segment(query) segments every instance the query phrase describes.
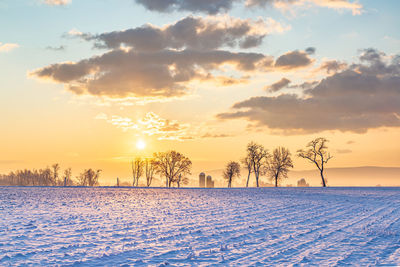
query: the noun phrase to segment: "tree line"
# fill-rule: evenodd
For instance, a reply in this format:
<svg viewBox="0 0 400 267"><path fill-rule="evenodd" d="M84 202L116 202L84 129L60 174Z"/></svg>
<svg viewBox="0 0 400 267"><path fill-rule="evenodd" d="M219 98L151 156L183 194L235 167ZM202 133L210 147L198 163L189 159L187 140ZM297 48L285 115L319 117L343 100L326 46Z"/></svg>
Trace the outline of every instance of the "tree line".
<svg viewBox="0 0 400 267"><path fill-rule="evenodd" d="M251 141L246 148L246 154L240 163L235 161L229 161L226 166L223 172L223 177L227 182L227 187L232 187L233 180L239 177L242 165L247 171L246 187L249 187L251 175L254 174L256 187L260 187L260 177L265 175L276 187L280 185L283 179L287 178L290 170L294 167L291 152L286 147L277 147L271 153L262 145ZM180 187L184 184L187 184L189 180L187 176L191 174L192 163L190 159L181 153L171 150L164 152L155 152L151 158L138 157L131 161L132 181L132 186L137 187L142 177L145 177L145 186L150 187L156 174L165 178L165 186L170 187L175 186ZM71 167L66 169L60 174L60 165L56 163L49 167L37 170L30 170L26 169L8 173L7 175L0 175L0 185L31 186L98 186L101 170L86 169L73 179ZM297 151L296 156L305 159L315 165L320 173L322 186L326 188L327 182L324 174L325 166L332 157L328 151L327 143L327 139L321 137L313 140L307 144L305 148ZM117 177L117 185L119 185L119 180Z"/></svg>
<svg viewBox="0 0 400 267"><path fill-rule="evenodd" d="M13 171L8 174L0 175L0 185L25 186L95 186L99 185L99 179L101 170L85 169L84 171L74 178L73 179L72 173L72 169L68 168L61 172L60 165L57 163L42 169L36 169L30 170L28 169L18 170L14 172Z"/></svg>
<svg viewBox="0 0 400 267"><path fill-rule="evenodd" d="M241 165L247 170L247 174L246 187L248 187L251 175L254 174L256 186L260 187L260 177L266 175L274 184L277 188L281 184L282 180L288 177L289 170L294 167L291 152L286 147L277 147L271 153L262 145L251 141L247 146L246 151L246 155L240 162L230 161L227 164L223 172L223 177L227 182L227 186L231 187L234 179L240 177ZM166 187L176 186L179 187L183 184L187 184L188 180L187 175L191 174L192 163L189 158L178 152L171 150L172 151L154 153L152 158L144 158L138 157L131 162L132 176L132 186L139 186L139 179L144 176L146 180L146 186L151 186L155 173L165 178L165 183ZM326 187L327 183L324 174L325 166L332 157L328 151L327 143L327 139L320 137L308 143L305 148L297 151L296 156L303 158L314 164L318 169L320 173L322 186Z"/></svg>
<svg viewBox="0 0 400 267"><path fill-rule="evenodd" d="M224 169L223 176L226 181L228 188L232 186L233 179L240 177L240 173L241 165L244 166L247 171L246 187L248 187L251 174L254 174L255 178L256 186L259 187L259 180L261 175L266 175L269 180L274 183L275 188L279 186L283 179L287 178L289 172L294 166L289 149L282 147L275 148L271 154L263 145L251 142L247 145L246 152L246 156L240 161L242 162L229 161ZM320 173L322 187L326 187L327 181L324 175L325 166L332 157L328 151L327 143L327 139L320 137L308 143L305 148L297 151L296 156L305 159L315 165Z"/></svg>
<svg viewBox="0 0 400 267"><path fill-rule="evenodd" d="M158 152L154 153L152 158L146 158L138 157L134 159L131 163L132 175L133 182L132 183L133 186L139 186L139 181L142 176L144 176L146 180L146 186L150 187L153 180L155 173L165 178L165 183L166 187L170 187L175 186L179 187L183 184L187 184L189 180L186 176L191 174L192 163L190 159L182 154L175 151L172 150L164 152Z"/></svg>

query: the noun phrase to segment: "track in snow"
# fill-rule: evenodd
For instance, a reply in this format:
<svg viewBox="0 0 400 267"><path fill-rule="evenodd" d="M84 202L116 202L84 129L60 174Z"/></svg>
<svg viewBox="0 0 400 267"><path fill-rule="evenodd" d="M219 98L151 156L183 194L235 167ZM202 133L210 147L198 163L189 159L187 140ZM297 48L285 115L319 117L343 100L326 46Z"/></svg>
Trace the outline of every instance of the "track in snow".
<svg viewBox="0 0 400 267"><path fill-rule="evenodd" d="M281 188L221 189L160 189L100 188L0 187L0 265L104 265L183 265L306 265L400 265L400 188Z"/></svg>

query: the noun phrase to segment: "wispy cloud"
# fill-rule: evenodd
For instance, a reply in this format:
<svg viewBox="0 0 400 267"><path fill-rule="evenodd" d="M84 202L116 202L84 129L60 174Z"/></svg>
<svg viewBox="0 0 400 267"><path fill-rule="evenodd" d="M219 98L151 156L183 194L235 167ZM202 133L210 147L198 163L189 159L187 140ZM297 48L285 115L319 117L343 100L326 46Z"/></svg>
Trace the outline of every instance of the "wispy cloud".
<svg viewBox="0 0 400 267"><path fill-rule="evenodd" d="M48 5L58 6L62 6L67 5L71 3L71 0L44 0L44 3Z"/></svg>
<svg viewBox="0 0 400 267"><path fill-rule="evenodd" d="M162 118L153 112L149 112L142 118L135 120L128 117L123 117L116 115L108 116L103 113L97 115L95 119L105 120L109 123L125 131L134 130L141 134L144 134L148 136L155 136L159 140L176 140L180 141L190 139L194 139L189 133L190 124L183 124L178 122L174 120L170 120Z"/></svg>
<svg viewBox="0 0 400 267"><path fill-rule="evenodd" d="M47 45L46 50L57 51L63 51L67 48L65 46L61 45L59 46L48 46Z"/></svg>
<svg viewBox="0 0 400 267"><path fill-rule="evenodd" d="M134 120L132 118L115 115L109 116L103 113L98 114L94 119L104 120L112 125L125 131L134 131L142 135L153 136L159 140L174 140L179 141L190 140L200 138L222 138L232 136L227 134L215 132L208 128L208 132L204 133L200 125L194 126L193 124L185 123L181 123L176 120L171 120L163 118L152 112L147 112L144 117Z"/></svg>

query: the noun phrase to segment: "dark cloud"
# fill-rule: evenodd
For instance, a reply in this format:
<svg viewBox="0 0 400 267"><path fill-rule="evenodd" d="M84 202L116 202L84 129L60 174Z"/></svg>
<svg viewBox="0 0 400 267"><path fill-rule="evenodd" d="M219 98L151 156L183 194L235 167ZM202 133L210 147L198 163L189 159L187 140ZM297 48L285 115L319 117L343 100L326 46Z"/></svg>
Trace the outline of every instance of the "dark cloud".
<svg viewBox="0 0 400 267"><path fill-rule="evenodd" d="M347 68L347 64L336 60L332 60L330 61L324 61L319 68L319 70L323 70L327 72L328 74L335 73L336 73L343 70Z"/></svg>
<svg viewBox="0 0 400 267"><path fill-rule="evenodd" d="M113 50L102 55L79 61L75 63L63 63L55 64L33 71L31 75L46 79L51 79L57 82L66 84L68 89L77 94L103 95L112 97L139 96L156 96L167 97L183 95L187 93L186 83L196 79L208 79L209 77L206 73L213 70L217 70L221 64L229 64L240 71L254 71L257 64L264 59L264 55L256 53L236 53L216 50L210 51L201 51L185 50L181 51L165 50L150 53L120 50Z"/></svg>
<svg viewBox="0 0 400 267"><path fill-rule="evenodd" d="M158 27L148 24L135 28L122 31L117 31L93 35L86 33L79 33L73 32L72 34L88 41L94 41L97 48L107 48L116 49L122 46L131 47L138 51L158 51L164 49L183 49L206 50L217 49L223 47L229 47L252 48L260 45L268 32L277 31L283 31L284 29L279 23L271 19L265 21L261 19L255 20L233 18L225 16L221 18L205 18L188 16L172 24L162 27Z"/></svg>
<svg viewBox="0 0 400 267"><path fill-rule="evenodd" d="M231 9L234 2L238 2L240 0L134 0L139 4L143 5L147 9L153 11L164 12L179 11L202 12L210 14L216 14L221 12L225 12Z"/></svg>
<svg viewBox="0 0 400 267"><path fill-rule="evenodd" d="M316 50L317 49L313 47L309 47L307 48L306 48L305 52L310 55L311 55L315 54Z"/></svg>
<svg viewBox="0 0 400 267"><path fill-rule="evenodd" d="M319 6L337 9L347 9L352 11L354 15L361 13L362 5L356 2L352 2L349 0L135 0L135 2L143 6L147 9L152 11L163 12L183 11L196 12L211 14L223 13L229 11L236 4L244 4L249 7L261 7L274 6L279 8L288 9L291 5L302 6L306 5L310 3Z"/></svg>
<svg viewBox="0 0 400 267"><path fill-rule="evenodd" d="M142 97L173 97L185 95L189 92L188 83L194 80L209 81L221 85L228 85L247 82L249 78L246 74L256 71L266 71L273 68L273 58L259 53L230 52L222 49L226 47L248 48L259 45L264 37L269 32L286 30L280 24L271 19L265 21L261 19L256 20L232 18L228 16L203 18L188 16L172 24L161 27L146 25L136 28L93 35L89 33L83 33L73 29L65 35L80 38L87 41L94 42L95 47L109 49L104 54L75 62L53 64L33 71L30 75L45 79L49 79L65 85L67 89L76 94L86 94L121 98L129 96ZM220 75L223 71L221 65L229 65L232 69L237 71L234 76Z"/></svg>
<svg viewBox="0 0 400 267"><path fill-rule="evenodd" d="M400 127L400 62L397 56L385 61L386 55L373 49L368 49L361 54L359 63L350 66L342 72L337 73L322 80L314 87L305 91L306 97L302 97L292 94L284 94L274 97L263 96L259 97L253 97L247 100L234 104L232 112L219 114L218 117L222 119L244 118L260 126L266 126L272 129L284 131L290 133L310 133L328 130L348 131L362 133L372 128L385 127Z"/></svg>
<svg viewBox="0 0 400 267"><path fill-rule="evenodd" d="M295 50L284 54L277 58L275 62L275 67L280 68L287 70L288 70L305 67L310 65L314 61L310 58L308 53L304 51Z"/></svg>
<svg viewBox="0 0 400 267"><path fill-rule="evenodd" d="M276 92L283 88L284 88L290 84L291 82L290 80L286 78L283 78L277 82L274 83L266 87L267 91L274 92Z"/></svg>

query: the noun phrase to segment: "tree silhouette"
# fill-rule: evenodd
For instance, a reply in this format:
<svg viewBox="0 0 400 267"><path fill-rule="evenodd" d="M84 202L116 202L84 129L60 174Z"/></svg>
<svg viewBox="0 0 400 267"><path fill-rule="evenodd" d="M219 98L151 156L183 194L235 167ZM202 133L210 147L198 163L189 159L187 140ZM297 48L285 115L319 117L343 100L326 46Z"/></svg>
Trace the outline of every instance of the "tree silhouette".
<svg viewBox="0 0 400 267"><path fill-rule="evenodd" d="M58 180L59 173L60 167L58 163L56 163L52 165L52 174L53 172L52 183L54 185L61 185L61 184Z"/></svg>
<svg viewBox="0 0 400 267"><path fill-rule="evenodd" d="M179 174L177 181L176 179L177 187L180 188L181 184L188 184L189 180L187 177L183 177L182 174Z"/></svg>
<svg viewBox="0 0 400 267"><path fill-rule="evenodd" d="M86 169L80 174L78 178L79 184L81 186L95 186L99 185L98 179L99 179L100 174L101 170L97 170L95 171L92 169Z"/></svg>
<svg viewBox="0 0 400 267"><path fill-rule="evenodd" d="M266 163L266 161L270 156L267 149L266 149L261 145L254 142L250 142L247 147L247 156L251 162L251 164L253 167L253 171L255 174L256 182L256 186L259 187L259 177Z"/></svg>
<svg viewBox="0 0 400 267"><path fill-rule="evenodd" d="M162 152L154 153L154 164L156 173L165 176L166 180L166 187L171 187L172 184L176 182L180 175L184 176L188 174L191 174L190 170L191 170L192 163L189 158L178 152L174 151L168 151L166 152Z"/></svg>
<svg viewBox="0 0 400 267"><path fill-rule="evenodd" d="M231 161L226 165L225 169L223 173L223 177L228 181L228 188L231 188L232 184L232 181L234 177L240 177L240 164L237 162Z"/></svg>
<svg viewBox="0 0 400 267"><path fill-rule="evenodd" d="M289 168L293 168L293 162L292 164L291 154L289 150L283 147L279 147L275 149L274 149L273 153L269 160L267 161L266 170L266 171L272 181L273 180L275 183L275 187L278 187L279 182L284 178L287 178L289 170Z"/></svg>
<svg viewBox="0 0 400 267"><path fill-rule="evenodd" d="M326 144L328 141L327 139L320 137L313 140L307 144L306 149L301 149L297 151L297 155L302 158L306 159L315 164L320 172L320 174L322 181L322 186L326 188L326 180L324 177L324 168L325 166L332 157L328 151L327 150L328 148Z"/></svg>
<svg viewBox="0 0 400 267"><path fill-rule="evenodd" d="M133 161L131 162L133 181L133 186L138 186L140 177L143 175L144 167L145 163L142 158L138 157Z"/></svg>
<svg viewBox="0 0 400 267"><path fill-rule="evenodd" d="M64 170L64 186L73 186L74 182L72 179L72 169L70 168L68 168Z"/></svg>
<svg viewBox="0 0 400 267"><path fill-rule="evenodd" d="M150 186L154 177L155 167L154 159L150 159L146 158L145 163L145 169L146 183L147 187L151 187Z"/></svg>

